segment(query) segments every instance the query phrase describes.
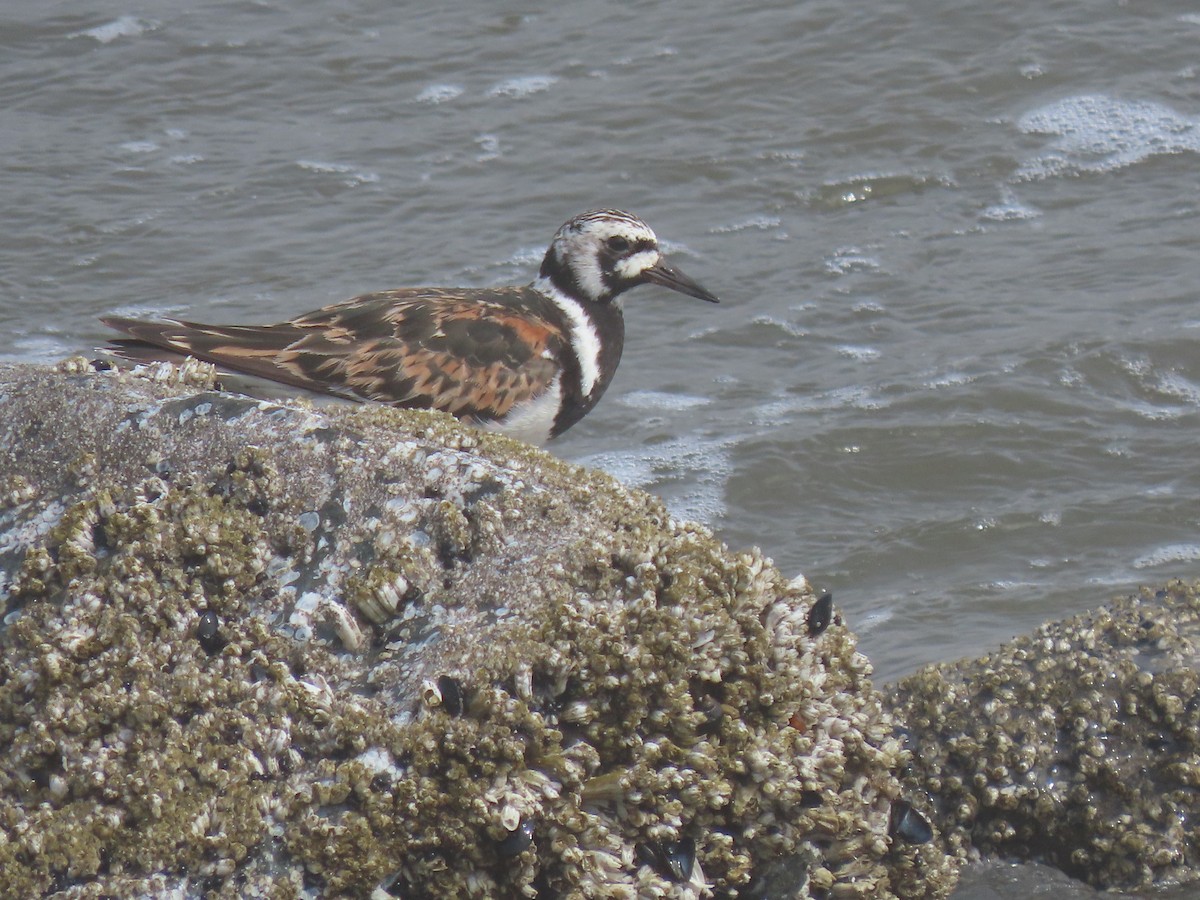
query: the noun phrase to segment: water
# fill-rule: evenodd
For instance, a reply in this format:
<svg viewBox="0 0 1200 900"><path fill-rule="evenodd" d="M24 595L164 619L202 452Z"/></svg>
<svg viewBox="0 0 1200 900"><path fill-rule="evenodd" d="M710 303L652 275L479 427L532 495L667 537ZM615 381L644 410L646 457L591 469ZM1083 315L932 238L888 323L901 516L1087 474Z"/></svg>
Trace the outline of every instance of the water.
<svg viewBox="0 0 1200 900"><path fill-rule="evenodd" d="M1200 12L1194 3L971 3L587 4L394 4L373 0L316 3L96 0L81 14L64 5L8 0L0 14L0 358L49 361L103 341L97 315L175 313L213 321L270 321L372 289L410 284L493 284L528 280L556 226L581 209L615 204L645 216L684 269L726 299L719 308L647 288L629 297L626 359L608 398L552 449L660 493L681 513L711 523L732 546L761 545L782 568L830 589L886 681L929 661L967 656L1136 586L1200 571L1200 352L1200 67ZM956 900L1025 896L1047 880L1042 869L989 867L969 876ZM1055 893L1084 898L1092 893L1065 881Z"/></svg>

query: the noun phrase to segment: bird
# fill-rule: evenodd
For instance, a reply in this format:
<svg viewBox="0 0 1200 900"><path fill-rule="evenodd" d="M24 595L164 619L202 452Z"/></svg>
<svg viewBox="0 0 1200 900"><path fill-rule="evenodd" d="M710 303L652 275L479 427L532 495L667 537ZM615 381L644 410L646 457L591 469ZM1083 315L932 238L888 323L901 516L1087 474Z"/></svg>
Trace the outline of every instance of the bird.
<svg viewBox="0 0 1200 900"><path fill-rule="evenodd" d="M648 283L715 304L720 299L665 259L654 231L639 217L617 209L594 209L572 217L556 231L534 280L527 285L471 288L409 287L368 293L270 325L212 325L178 319L142 320L117 316L102 317L100 322L126 335L109 341L108 353L132 362L179 361L190 356L228 371L335 398L446 412L462 420L539 446L561 435L593 409L610 384L620 361L624 342L623 296L629 289Z"/></svg>

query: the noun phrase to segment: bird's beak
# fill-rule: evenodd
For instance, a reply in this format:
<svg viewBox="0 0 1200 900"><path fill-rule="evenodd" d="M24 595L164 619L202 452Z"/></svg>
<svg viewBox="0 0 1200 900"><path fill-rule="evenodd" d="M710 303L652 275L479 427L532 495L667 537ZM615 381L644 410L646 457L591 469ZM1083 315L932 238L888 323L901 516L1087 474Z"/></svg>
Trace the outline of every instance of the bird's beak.
<svg viewBox="0 0 1200 900"><path fill-rule="evenodd" d="M714 295L677 268L660 259L658 263L643 271L643 277L647 281L687 295L713 303L719 303L719 299Z"/></svg>

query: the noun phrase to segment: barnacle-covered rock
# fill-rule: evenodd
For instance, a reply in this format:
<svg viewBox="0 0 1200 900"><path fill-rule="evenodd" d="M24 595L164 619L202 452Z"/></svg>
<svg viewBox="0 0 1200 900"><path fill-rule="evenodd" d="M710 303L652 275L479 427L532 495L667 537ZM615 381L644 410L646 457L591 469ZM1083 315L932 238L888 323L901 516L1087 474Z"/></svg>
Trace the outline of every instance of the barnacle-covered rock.
<svg viewBox="0 0 1200 900"><path fill-rule="evenodd" d="M894 692L896 718L906 722L913 752L910 789L934 796L933 816L950 851L964 856L969 848L986 853L1045 862L1100 888L1133 888L1198 880L1200 857L1200 693L1200 584L1173 583L1157 591L1149 589L1065 621L1047 624L980 659L929 666L902 680Z"/></svg>
<svg viewBox="0 0 1200 900"><path fill-rule="evenodd" d="M217 392L205 367L154 367L146 378L72 361L58 370L0 367L0 873L11 897L70 889L90 895L269 896L535 897L788 897L939 898L950 892L956 867L922 829L939 821L900 787L908 757L842 619L799 578L789 583L758 552L732 554L702 527L674 521L656 499L497 435L483 434L439 415L378 408L269 403Z"/></svg>

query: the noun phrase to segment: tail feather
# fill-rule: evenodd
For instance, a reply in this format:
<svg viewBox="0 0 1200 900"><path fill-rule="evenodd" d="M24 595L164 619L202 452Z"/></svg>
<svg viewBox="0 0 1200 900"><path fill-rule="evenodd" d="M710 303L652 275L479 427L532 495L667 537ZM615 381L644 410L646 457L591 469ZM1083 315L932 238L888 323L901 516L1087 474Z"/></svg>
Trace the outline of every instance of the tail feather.
<svg viewBox="0 0 1200 900"><path fill-rule="evenodd" d="M228 357L264 358L273 356L298 337L295 327L277 326L208 325L173 319L150 321L111 316L100 318L101 323L130 336L125 342L141 342L217 363L228 361Z"/></svg>
<svg viewBox="0 0 1200 900"><path fill-rule="evenodd" d="M178 365L188 358L188 354L157 346L138 339L122 339L111 339L106 346L100 349L107 355L138 364L150 364L158 362L170 362Z"/></svg>
<svg viewBox="0 0 1200 900"><path fill-rule="evenodd" d="M150 321L110 316L101 318L102 323L129 336L110 341L110 352L116 357L139 363L168 361L178 363L189 356L216 365L219 369L257 377L312 391L331 392L331 388L280 362L280 354L300 336L295 326L216 326L169 319Z"/></svg>

